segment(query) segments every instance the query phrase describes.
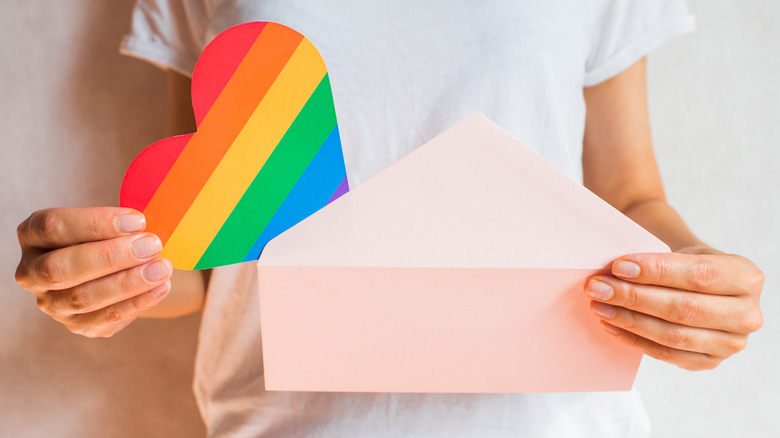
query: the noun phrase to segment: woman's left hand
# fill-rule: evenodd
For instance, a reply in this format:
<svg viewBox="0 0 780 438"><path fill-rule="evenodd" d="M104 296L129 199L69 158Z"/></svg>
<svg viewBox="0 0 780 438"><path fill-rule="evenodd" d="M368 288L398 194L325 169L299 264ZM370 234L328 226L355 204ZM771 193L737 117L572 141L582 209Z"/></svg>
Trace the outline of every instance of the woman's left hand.
<svg viewBox="0 0 780 438"><path fill-rule="evenodd" d="M592 299L591 308L600 319L602 328L623 342L639 349L650 356L689 370L714 369L725 359L745 348L749 334L761 328L763 320L759 305L759 297L763 287L764 275L751 261L741 256L727 254L708 248L684 248L676 253L651 253L627 255L614 261L611 269L612 275L596 275L587 282L585 292Z"/></svg>

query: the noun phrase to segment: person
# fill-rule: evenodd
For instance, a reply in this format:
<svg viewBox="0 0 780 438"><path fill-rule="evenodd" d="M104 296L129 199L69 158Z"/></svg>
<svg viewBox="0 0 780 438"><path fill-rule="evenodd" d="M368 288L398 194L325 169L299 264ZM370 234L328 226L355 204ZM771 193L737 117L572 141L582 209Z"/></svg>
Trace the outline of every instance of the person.
<svg viewBox="0 0 780 438"><path fill-rule="evenodd" d="M406 0L371 2L280 0L237 2L226 0L138 0L131 33L123 43L123 51L168 69L172 134L194 132L187 76L206 43L226 27L248 21L277 21L301 32L317 46L329 67L350 183L356 185L474 111L486 115L673 248L670 254L628 254L613 262L610 275L594 276L583 289L605 332L650 356L690 370L710 369L745 346L748 335L763 325L759 302L764 274L747 258L714 250L697 238L667 203L653 153L646 98L646 53L693 28L693 20L682 0L506 1L453 0L446 3ZM17 269L17 282L36 296L40 309L75 333L91 337L110 337L139 317L172 317L203 309L193 390L210 436L417 436L478 437L528 436L641 437L649 434L649 424L636 392L549 394L382 394L265 392L263 382L257 287L253 264L227 266L204 273L175 271L161 255L160 239L146 231L142 213L114 206L91 208L53 208L35 212L17 228L23 256Z"/></svg>

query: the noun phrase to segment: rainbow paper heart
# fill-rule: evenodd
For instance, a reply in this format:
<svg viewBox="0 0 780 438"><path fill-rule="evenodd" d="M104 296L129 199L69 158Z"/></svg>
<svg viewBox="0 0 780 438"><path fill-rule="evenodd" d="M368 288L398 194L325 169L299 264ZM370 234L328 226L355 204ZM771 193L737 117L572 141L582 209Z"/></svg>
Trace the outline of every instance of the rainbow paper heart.
<svg viewBox="0 0 780 438"><path fill-rule="evenodd" d="M205 48L194 69L192 83L192 99L198 133L169 138L152 144L138 155L127 170L121 188L120 205L142 211L147 218L147 230L158 235L164 244L162 255L170 259L177 269L201 269L257 259L268 241L345 193L348 186L330 84L324 61L310 41L294 30L273 22L253 22L232 27L220 34Z"/></svg>

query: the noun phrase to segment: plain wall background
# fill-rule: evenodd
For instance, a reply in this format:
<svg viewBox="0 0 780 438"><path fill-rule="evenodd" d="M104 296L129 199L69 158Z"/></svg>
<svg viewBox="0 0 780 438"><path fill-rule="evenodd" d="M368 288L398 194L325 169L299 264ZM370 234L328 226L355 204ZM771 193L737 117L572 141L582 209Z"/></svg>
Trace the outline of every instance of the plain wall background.
<svg viewBox="0 0 780 438"><path fill-rule="evenodd" d="M128 29L132 0L90 1L3 0L0 4L0 142L2 153L0 161L0 212L0 310L0 437L197 437L205 434L191 391L193 362L199 318L195 315L178 320L139 321L110 339L89 339L76 336L37 310L34 297L15 284L14 272L19 256L15 226L34 210L51 206L116 205L123 172L137 153L148 144L165 136L166 86L164 73L148 64L117 54L119 42Z"/></svg>
<svg viewBox="0 0 780 438"><path fill-rule="evenodd" d="M686 0L697 19L697 32L660 49L649 57L649 99L656 151L669 200L699 237L711 245L724 251L749 256L765 273L767 278L761 302L765 320L764 329L751 336L747 349L725 362L714 371L691 373L645 357L637 381L654 426L654 437L780 437L780 376L778 276L780 272L780 63L780 2L769 0L719 1Z"/></svg>
<svg viewBox="0 0 780 438"><path fill-rule="evenodd" d="M167 321L138 321L111 339L92 340L73 335L37 310L34 298L15 284L12 276L19 257L15 226L34 210L55 205L116 205L123 170L142 147L165 136L165 74L146 64L117 54L119 41L128 28L132 0L51 2L42 0L14 0L0 3L0 188L0 240L0 416L0 437L137 437L203 436L204 432L191 392L192 362L197 339L198 315ZM698 31L654 52L649 59L650 104L657 155L670 200L698 235L716 248L749 256L768 275L762 300L765 328L752 336L748 348L713 371L693 373L645 357L637 381L654 425L653 437L780 437L780 389L778 305L780 186L780 3L770 0L723 2L688 0L698 20Z"/></svg>

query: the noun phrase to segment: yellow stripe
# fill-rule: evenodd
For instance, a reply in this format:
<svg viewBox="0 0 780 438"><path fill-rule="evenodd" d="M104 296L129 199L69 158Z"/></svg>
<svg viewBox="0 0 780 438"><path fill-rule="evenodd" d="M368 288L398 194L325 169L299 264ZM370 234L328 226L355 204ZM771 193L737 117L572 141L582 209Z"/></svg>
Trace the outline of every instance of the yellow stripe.
<svg viewBox="0 0 780 438"><path fill-rule="evenodd" d="M308 40L304 39L265 96L253 113L165 245L162 256L170 258L174 265L183 269L193 269L270 155L326 73L326 67L318 52Z"/></svg>

